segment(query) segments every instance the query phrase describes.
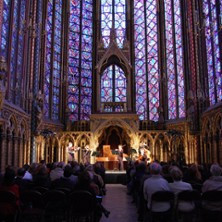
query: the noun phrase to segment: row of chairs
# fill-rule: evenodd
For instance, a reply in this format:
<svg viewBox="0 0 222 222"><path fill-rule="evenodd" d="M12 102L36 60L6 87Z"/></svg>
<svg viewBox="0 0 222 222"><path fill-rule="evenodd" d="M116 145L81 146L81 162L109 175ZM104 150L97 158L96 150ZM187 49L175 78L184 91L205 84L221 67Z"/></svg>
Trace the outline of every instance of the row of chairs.
<svg viewBox="0 0 222 222"><path fill-rule="evenodd" d="M186 190L188 191L183 191L178 194L176 200L175 204L175 197L174 193L167 191L160 191L153 194L151 200L151 205L147 215L149 217L149 221L187 221L191 222L192 221L207 221L222 222L222 191L210 191L206 192L201 195L198 191L192 191ZM154 211L153 206L154 201L156 203L166 202L170 202L170 209L164 212L160 212ZM191 210L180 209L178 206L181 202L185 203L186 202L190 203L194 203L194 208ZM204 206L219 206L219 208L207 208Z"/></svg>
<svg viewBox="0 0 222 222"><path fill-rule="evenodd" d="M86 191L75 191L70 193L65 189L58 190L50 190L44 193L42 193L36 190L32 190L26 191L21 194L20 203L19 207L17 207L15 195L11 192L7 191L0 191L0 209L0 215L1 221L3 220L7 221L7 219L10 221L78 221L82 218L84 218L88 221L94 221L94 215L96 203L94 198L92 194ZM18 209L11 212L5 212L5 206L9 206L13 209Z"/></svg>

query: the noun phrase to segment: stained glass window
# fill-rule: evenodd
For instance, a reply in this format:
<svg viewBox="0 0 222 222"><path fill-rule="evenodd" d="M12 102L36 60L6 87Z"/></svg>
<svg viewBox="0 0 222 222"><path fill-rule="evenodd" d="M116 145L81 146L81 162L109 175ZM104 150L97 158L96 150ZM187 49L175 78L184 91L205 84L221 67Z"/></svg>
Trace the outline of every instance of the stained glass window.
<svg viewBox="0 0 222 222"><path fill-rule="evenodd" d="M59 119L59 111L60 95L61 73L61 48L62 16L62 0L48 0L47 10L46 37L46 48L45 71L45 75L44 94L45 98L44 99L44 112L46 117L51 118L55 120Z"/></svg>
<svg viewBox="0 0 222 222"><path fill-rule="evenodd" d="M69 61L68 84L68 105L70 112L69 120L73 121L84 120L88 120L91 113L92 89L92 34L93 26L92 28L93 10L93 0L71 0L70 3L69 35Z"/></svg>
<svg viewBox="0 0 222 222"><path fill-rule="evenodd" d="M112 27L114 27L116 34L116 41L119 47L122 48L123 46L125 36L126 26L126 5L125 0L101 0L101 27L102 35L104 43L104 47L106 48L109 46L110 40L110 31Z"/></svg>
<svg viewBox="0 0 222 222"><path fill-rule="evenodd" d="M6 59L8 58L9 48L11 48L9 62L10 60L10 72L9 91L9 95L8 99L13 103L20 105L21 97L22 72L24 49L25 22L26 10L26 0L17 1L19 0L12 1L8 0L3 0L3 10L1 42L1 47L0 54ZM8 40L11 35L11 41ZM9 43L11 44L9 47Z"/></svg>
<svg viewBox="0 0 222 222"><path fill-rule="evenodd" d="M9 30L10 22L11 5L11 1L9 0L4 0L3 3L3 16L2 20L1 41L0 48L1 46L0 55L2 56L6 59L7 58L8 44L9 33L10 29Z"/></svg>
<svg viewBox="0 0 222 222"><path fill-rule="evenodd" d="M101 77L101 102L126 102L126 87L127 89L126 82L126 77L123 70L119 67L115 65L112 65L107 68L104 71Z"/></svg>
<svg viewBox="0 0 222 222"><path fill-rule="evenodd" d="M207 1L209 0L204 0L203 3L203 9L205 16L205 33L207 56L208 77L209 95L210 104L212 105L222 100L222 73L221 75L222 69L221 71L222 63L222 55L221 57L222 50L222 46L219 45L219 28L222 23L222 10L221 12L222 6L222 2L218 0L218 5L216 0Z"/></svg>
<svg viewBox="0 0 222 222"><path fill-rule="evenodd" d="M164 0L165 12L165 27L166 49L167 75L168 91L168 118L171 119L180 118L185 116L185 109L184 88L184 77L183 72L184 74L183 63L183 54L182 31L182 20L181 13L180 0Z"/></svg>
<svg viewBox="0 0 222 222"><path fill-rule="evenodd" d="M143 120L149 119L154 121L158 121L159 93L159 76L158 47L158 37L157 14L157 2L150 0L138 0L134 2L134 19L135 41L135 67L136 89L136 109L140 119Z"/></svg>

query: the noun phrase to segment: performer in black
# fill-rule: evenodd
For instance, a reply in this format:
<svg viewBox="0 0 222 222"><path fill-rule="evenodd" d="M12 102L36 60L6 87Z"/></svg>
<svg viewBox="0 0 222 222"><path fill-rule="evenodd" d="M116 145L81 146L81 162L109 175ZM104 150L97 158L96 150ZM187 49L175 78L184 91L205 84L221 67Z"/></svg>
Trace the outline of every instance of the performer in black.
<svg viewBox="0 0 222 222"><path fill-rule="evenodd" d="M85 149L83 149L83 162L85 165L90 164L90 159L91 151L88 144L87 146L86 144Z"/></svg>
<svg viewBox="0 0 222 222"><path fill-rule="evenodd" d="M118 145L118 160L119 170L122 171L124 170L123 161L123 146L122 145Z"/></svg>

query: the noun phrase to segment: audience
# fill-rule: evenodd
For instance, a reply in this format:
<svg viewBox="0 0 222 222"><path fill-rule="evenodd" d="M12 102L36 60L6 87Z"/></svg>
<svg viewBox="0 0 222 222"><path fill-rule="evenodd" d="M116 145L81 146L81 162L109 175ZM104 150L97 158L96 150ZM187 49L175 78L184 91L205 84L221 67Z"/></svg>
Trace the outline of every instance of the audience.
<svg viewBox="0 0 222 222"><path fill-rule="evenodd" d="M193 164L189 166L180 166L175 163L177 162L162 163L154 162L150 164L146 165L146 163L139 161L131 162L127 172L127 180L128 194L131 194L138 209L138 221L143 221L143 216L147 208L149 211L151 206L151 199L153 194L158 191L172 191L175 195L175 205L177 202L177 195L182 191L189 190L193 190L197 184L201 187L200 191L205 192L213 190L222 191L222 168L217 164L213 164L210 168L208 165L200 166ZM44 160L39 163L40 164L34 163L30 166L26 164L23 167L18 169L16 176L14 169L7 167L0 183L0 191L10 191L15 194L17 200L16 205L18 209L20 202L20 196L23 192L40 186L49 189L67 188L71 192L77 190L85 190L91 193L95 199L97 204L96 214L98 220L103 212L108 218L110 212L103 207L100 201L96 200L96 197L105 194L105 170L101 163L97 163L93 165L89 165L85 166L74 161L73 161L66 165L64 162L46 164ZM152 205L152 211L157 212L161 212L169 210L171 205L167 202L161 203L154 203ZM178 209L182 211L191 211L195 206L193 202L180 202L178 204ZM215 204L216 203L203 203L203 208L210 210L222 210L222 202ZM9 206L4 206L5 212L13 212L17 210ZM146 202L146 208L143 207ZM210 171L211 176L208 175Z"/></svg>
<svg viewBox="0 0 222 222"><path fill-rule="evenodd" d="M158 191L169 191L170 189L168 183L161 175L162 168L160 164L155 162L150 165L150 169L151 177L145 180L143 189L144 197L144 198L147 202L147 208L150 209L151 204L151 200L152 194L153 194ZM168 211L166 210L170 209L170 205L168 202L164 203L158 203L154 202L152 206L152 211L157 212Z"/></svg>

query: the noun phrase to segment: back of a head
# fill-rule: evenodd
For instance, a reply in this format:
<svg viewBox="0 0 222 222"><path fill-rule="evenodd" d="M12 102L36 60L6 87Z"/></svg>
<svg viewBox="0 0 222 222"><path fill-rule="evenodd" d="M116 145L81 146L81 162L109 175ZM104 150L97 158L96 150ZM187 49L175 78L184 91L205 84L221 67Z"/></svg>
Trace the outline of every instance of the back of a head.
<svg viewBox="0 0 222 222"><path fill-rule="evenodd" d="M222 168L217 164L212 164L211 168L210 169L211 174L214 176L221 176L222 172Z"/></svg>
<svg viewBox="0 0 222 222"><path fill-rule="evenodd" d="M150 169L150 173L153 175L159 175L161 173L162 169L161 165L159 163L155 162L151 163L149 167Z"/></svg>
<svg viewBox="0 0 222 222"><path fill-rule="evenodd" d="M26 170L23 168L19 168L17 171L17 176L22 178L25 174Z"/></svg>
<svg viewBox="0 0 222 222"><path fill-rule="evenodd" d="M15 171L15 170L10 167L7 167L4 175L3 182L6 186L9 185L9 186L13 184L15 179L15 174L16 176Z"/></svg>
<svg viewBox="0 0 222 222"><path fill-rule="evenodd" d="M72 170L71 166L67 165L66 165L64 169L64 177L68 178L69 177L72 175Z"/></svg>
<svg viewBox="0 0 222 222"><path fill-rule="evenodd" d="M178 181L182 180L183 175L182 171L177 167L176 166L172 167L172 169L170 170L170 174L174 181Z"/></svg>

